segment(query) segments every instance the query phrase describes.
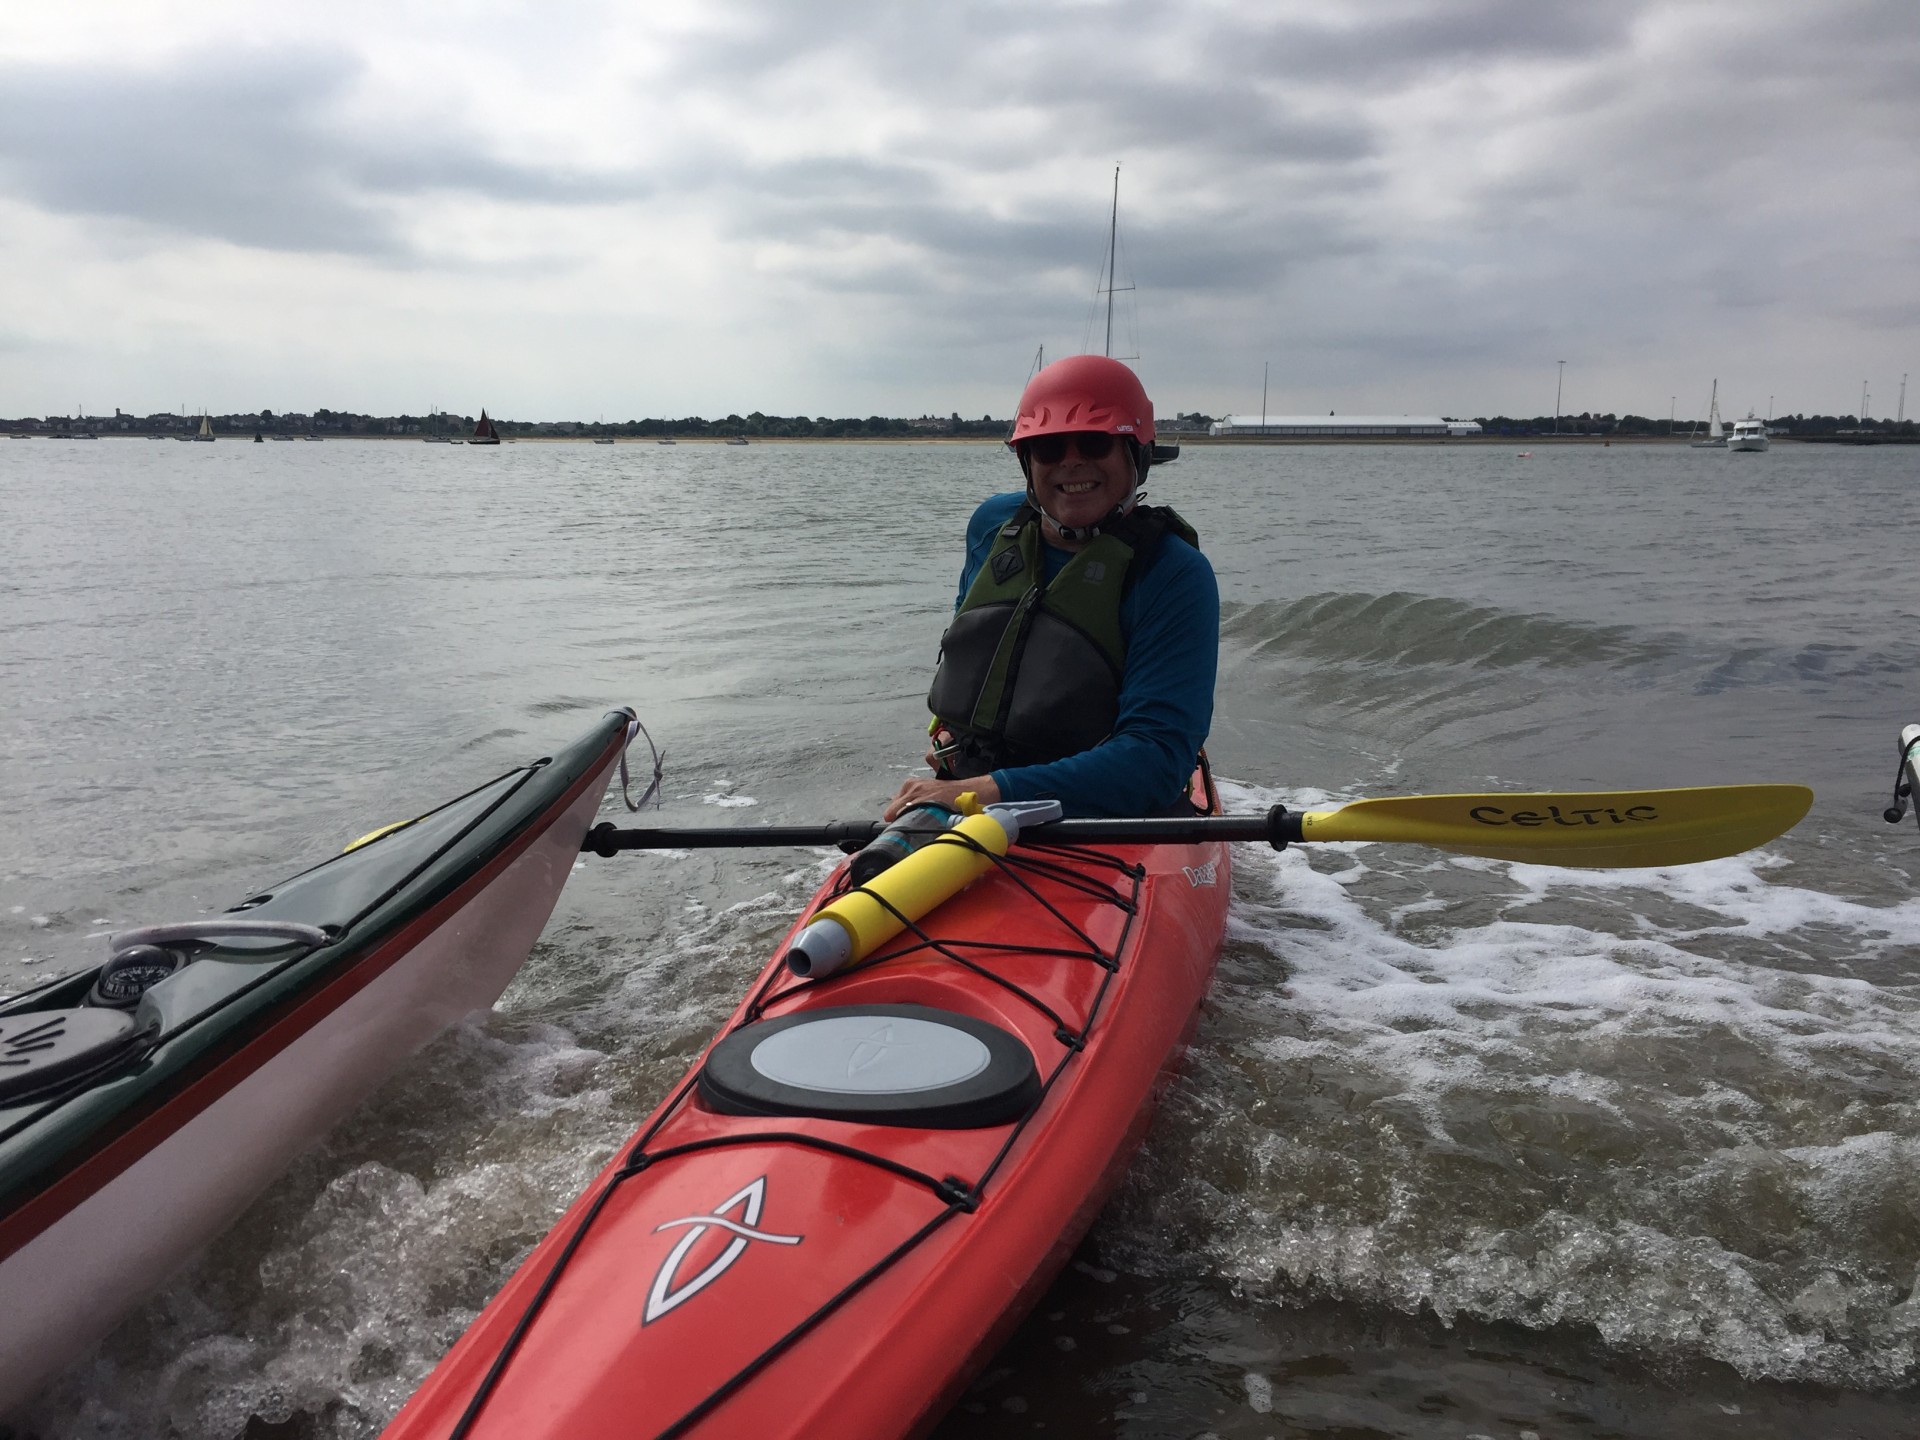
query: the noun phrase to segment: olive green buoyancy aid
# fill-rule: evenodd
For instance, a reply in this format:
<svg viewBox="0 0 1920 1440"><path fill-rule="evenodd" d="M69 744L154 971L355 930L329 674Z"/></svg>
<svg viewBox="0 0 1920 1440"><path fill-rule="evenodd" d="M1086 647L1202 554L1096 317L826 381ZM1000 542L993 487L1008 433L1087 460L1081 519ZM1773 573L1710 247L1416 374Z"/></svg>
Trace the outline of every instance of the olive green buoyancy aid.
<svg viewBox="0 0 1920 1440"><path fill-rule="evenodd" d="M941 657L928 697L928 706L959 742L957 775L1015 764L1040 764L1079 753L1105 740L1116 724L1127 649L1120 619L1121 602L1171 532L1198 548L1197 533L1169 507L1138 507L1074 553L1050 583L1044 576L1040 515L1030 502L1021 504L998 535L941 642Z"/></svg>

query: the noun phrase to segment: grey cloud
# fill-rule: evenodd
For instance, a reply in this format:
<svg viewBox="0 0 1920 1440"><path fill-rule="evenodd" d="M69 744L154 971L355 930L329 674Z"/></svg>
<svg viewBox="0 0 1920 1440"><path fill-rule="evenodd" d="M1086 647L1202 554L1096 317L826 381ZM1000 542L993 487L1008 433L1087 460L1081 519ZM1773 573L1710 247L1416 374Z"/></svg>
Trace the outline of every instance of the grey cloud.
<svg viewBox="0 0 1920 1440"><path fill-rule="evenodd" d="M677 74L700 85L748 95L766 77L826 57L859 74L883 108L946 110L973 117L1029 108L1042 117L1026 143L976 138L985 127L977 123L944 129L932 141L942 155L1027 162L1065 146L1187 152L1198 146L1224 161L1243 156L1335 165L1373 153L1375 138L1351 116L1329 119L1304 113L1276 89L1277 70L1262 57L1284 30L1253 12L1228 20L1195 20L1179 9L1145 2L1062 8L973 3L929 8L850 0L800 7L764 0L730 7L744 35L720 47L692 46L677 55ZM1088 63L1090 56L1123 56L1111 65ZM1192 65L1177 57L1189 48L1199 57Z"/></svg>
<svg viewBox="0 0 1920 1440"><path fill-rule="evenodd" d="M1579 60L1628 49L1637 17L1646 5L1619 0L1598 4L1585 0L1413 0L1409 3L1366 7L1358 23L1307 25L1289 22L1270 27L1263 36L1243 35L1240 52L1252 65L1294 76L1376 83L1408 71L1425 71L1504 59Z"/></svg>
<svg viewBox="0 0 1920 1440"><path fill-rule="evenodd" d="M883 194L790 194L783 201L753 206L737 233L812 245L819 252L821 273L834 273L833 242L849 236L890 238L931 257L936 274L980 292L1022 288L1026 278L1066 270L1083 272L1091 286L1105 232L1059 219L1004 219L964 205L937 200L897 201ZM1161 213L1135 203L1125 226L1123 258L1158 290L1189 289L1230 293L1276 281L1288 268L1316 259L1364 252L1372 242L1335 215L1301 206L1251 205L1224 212L1172 208ZM858 281L841 276L830 282L835 289L857 288ZM923 262L921 285L929 283Z"/></svg>
<svg viewBox="0 0 1920 1440"><path fill-rule="evenodd" d="M14 189L53 211L125 218L180 232L271 250L346 252L393 259L404 252L386 202L433 189L473 191L508 201L553 202L619 198L640 188L506 164L448 138L356 135L336 118L338 107L361 72L357 61L338 55L257 54L195 61L162 71L12 66L0 71L0 165Z"/></svg>
<svg viewBox="0 0 1920 1440"><path fill-rule="evenodd" d="M793 198L744 211L734 233L828 245L849 236L892 239L947 259L1013 270L1083 263L1090 236L1056 221L1006 221L960 205L928 201L897 201L886 195L838 196L823 194Z"/></svg>
<svg viewBox="0 0 1920 1440"><path fill-rule="evenodd" d="M128 73L109 70L13 67L0 77L0 156L16 187L53 211L127 217L174 229L269 248L385 252L391 243L378 216L354 201L315 124L317 112L343 88L351 76L351 63L333 56L293 65L278 59L238 73Z"/></svg>
<svg viewBox="0 0 1920 1440"><path fill-rule="evenodd" d="M1866 329L1885 332L1899 332L1920 329L1920 301L1902 301L1893 303L1857 304L1851 308L1852 318Z"/></svg>
<svg viewBox="0 0 1920 1440"><path fill-rule="evenodd" d="M1466 175L1460 180L1482 218L1589 214L1611 231L1614 254L1641 229L1657 233L1657 274L1672 276L1723 256L1757 276L1832 231L1837 212L1875 232L1879 248L1910 229L1920 187L1897 139L1920 126L1920 91L1910 79L1920 55L1920 29L1891 25L1878 45L1840 44L1816 21L1792 11L1778 20L1756 14L1741 34L1742 54L1767 57L1765 71L1696 53L1647 52L1630 64L1582 75L1535 125L1553 159L1490 181ZM1875 173L1872 155L1894 158L1902 157Z"/></svg>
<svg viewBox="0 0 1920 1440"><path fill-rule="evenodd" d="M1152 79L1133 82L1124 87L1077 85L1075 102L1063 108L1057 123L1080 133L1098 134L1110 144L1174 151L1202 148L1219 165L1253 160L1334 166L1364 159L1377 151L1376 139L1367 127L1353 119L1327 120L1302 115L1273 91L1266 77L1237 76L1227 73L1189 79Z"/></svg>
<svg viewBox="0 0 1920 1440"><path fill-rule="evenodd" d="M1058 221L1012 222L945 204L894 206L826 199L755 208L755 232L804 242L783 278L799 311L824 305L836 319L826 330L860 335L868 354L891 357L875 377L896 384L909 375L933 381L946 374L995 374L1030 357L1036 342L1057 350L1100 344L1102 302L1093 294L1104 228ZM1334 215L1250 206L1227 214L1174 210L1123 225L1123 277L1141 288L1120 300L1120 353L1148 352L1164 374L1176 355L1203 372L1218 361L1207 353L1221 334L1237 332L1252 312L1277 310L1297 270L1328 258L1363 260L1375 243ZM914 251L915 258L852 268L835 263L834 236L885 236ZM858 369L858 356L836 360L838 367Z"/></svg>
<svg viewBox="0 0 1920 1440"><path fill-rule="evenodd" d="M754 193L776 200L792 198L813 199L825 195L848 197L888 197L892 202L921 203L934 195L937 186L922 167L900 162L881 162L855 156L820 155L774 165L744 165L715 155L705 173L716 180L731 172L734 179L750 184Z"/></svg>

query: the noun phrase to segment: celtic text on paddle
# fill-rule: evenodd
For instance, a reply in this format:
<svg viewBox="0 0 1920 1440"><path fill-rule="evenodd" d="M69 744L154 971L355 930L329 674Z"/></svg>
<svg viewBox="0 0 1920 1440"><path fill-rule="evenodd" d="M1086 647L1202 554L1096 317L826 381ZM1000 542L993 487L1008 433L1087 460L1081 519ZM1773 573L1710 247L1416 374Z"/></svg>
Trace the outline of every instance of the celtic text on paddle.
<svg viewBox="0 0 1920 1440"><path fill-rule="evenodd" d="M1591 826L1605 824L1619 825L1658 820L1658 812L1653 806L1639 805L1620 810L1609 807L1570 810L1563 813L1558 805L1549 805L1544 812L1523 810L1509 813L1495 806L1478 806L1469 811L1470 818L1483 825L1537 827L1549 824L1568 827Z"/></svg>

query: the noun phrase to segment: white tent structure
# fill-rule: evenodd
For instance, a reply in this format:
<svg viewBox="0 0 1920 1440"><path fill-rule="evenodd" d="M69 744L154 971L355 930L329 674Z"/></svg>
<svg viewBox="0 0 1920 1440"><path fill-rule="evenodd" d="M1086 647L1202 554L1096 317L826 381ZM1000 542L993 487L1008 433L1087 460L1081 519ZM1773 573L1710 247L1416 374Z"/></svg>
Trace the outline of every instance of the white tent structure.
<svg viewBox="0 0 1920 1440"><path fill-rule="evenodd" d="M1365 415L1261 416L1230 415L1210 425L1210 436L1276 436L1310 438L1441 438L1480 435L1482 427L1473 421L1450 421L1438 416L1375 416Z"/></svg>

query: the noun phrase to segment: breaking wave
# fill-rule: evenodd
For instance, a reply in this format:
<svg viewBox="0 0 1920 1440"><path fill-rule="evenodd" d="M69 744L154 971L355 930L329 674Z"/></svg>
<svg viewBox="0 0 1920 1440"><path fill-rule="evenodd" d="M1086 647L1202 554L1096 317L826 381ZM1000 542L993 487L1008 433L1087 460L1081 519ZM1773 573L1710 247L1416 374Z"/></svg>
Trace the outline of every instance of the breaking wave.
<svg viewBox="0 0 1920 1440"><path fill-rule="evenodd" d="M1545 614L1518 612L1447 597L1397 591L1389 593L1333 592L1223 607L1222 640L1254 660L1305 661L1401 675L1440 667L1492 671L1530 669L1593 668L1615 673L1626 683L1661 683L1704 695L1765 685L1817 690L1838 684L1895 683L1920 666L1920 650L1893 652L1869 646L1826 643L1794 644L1722 643L1678 632L1593 623Z"/></svg>
<svg viewBox="0 0 1920 1440"><path fill-rule="evenodd" d="M1665 871L1590 872L1343 846L1273 854L1242 847L1231 929L1211 1017L1184 1082L1115 1210L1113 1244L1145 1274L1196 1264L1253 1295L1293 1304L1317 1295L1533 1327L1590 1327L1612 1347L1661 1362L1722 1361L1746 1377L1870 1388L1910 1385L1920 1373L1920 900L1878 908L1789 884L1767 853ZM1879 977L1808 973L1810 954L1848 956L1839 966Z"/></svg>

